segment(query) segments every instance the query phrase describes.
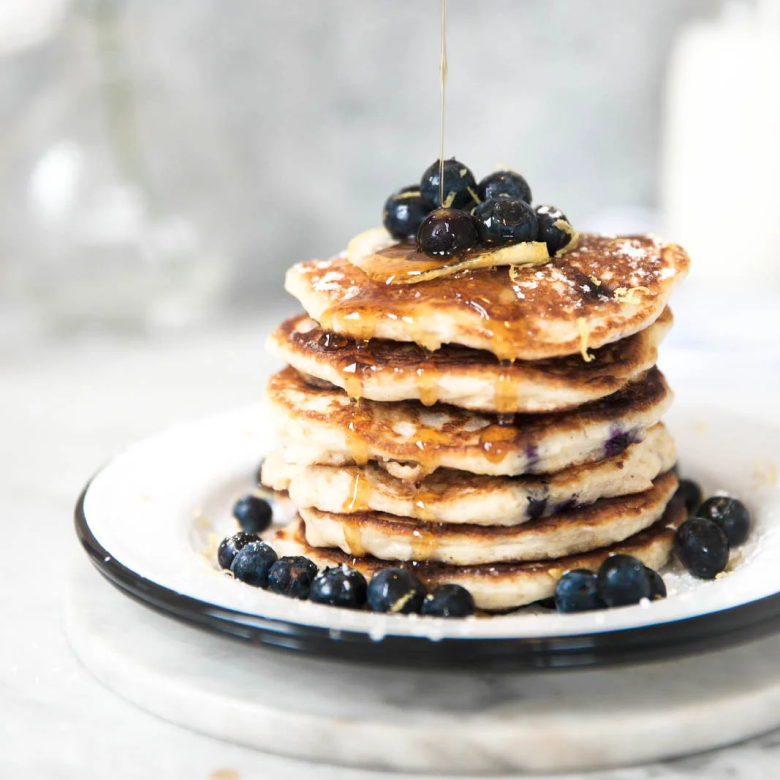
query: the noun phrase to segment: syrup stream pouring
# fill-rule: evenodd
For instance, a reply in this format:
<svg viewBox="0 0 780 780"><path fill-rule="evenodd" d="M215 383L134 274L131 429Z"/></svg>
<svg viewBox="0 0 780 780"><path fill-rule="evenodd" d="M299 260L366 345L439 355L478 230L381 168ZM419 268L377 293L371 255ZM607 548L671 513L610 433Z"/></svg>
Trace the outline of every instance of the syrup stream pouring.
<svg viewBox="0 0 780 780"><path fill-rule="evenodd" d="M444 144L445 110L446 85L448 73L448 68L446 39L447 0L441 0L441 45L439 75L440 77L440 139L439 172L440 176L439 185L439 206L444 208Z"/></svg>

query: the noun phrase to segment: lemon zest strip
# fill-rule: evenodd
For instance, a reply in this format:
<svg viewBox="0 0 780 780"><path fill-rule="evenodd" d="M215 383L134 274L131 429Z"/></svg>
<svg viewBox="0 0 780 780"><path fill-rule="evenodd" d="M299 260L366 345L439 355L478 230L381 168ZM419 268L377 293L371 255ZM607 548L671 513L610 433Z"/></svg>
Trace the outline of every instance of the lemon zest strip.
<svg viewBox="0 0 780 780"><path fill-rule="evenodd" d="M643 286L637 286L633 287L620 287L614 290L613 296L619 303L627 303L636 305L642 302L641 299L637 299L636 295L640 293L648 295L651 293L650 288Z"/></svg>

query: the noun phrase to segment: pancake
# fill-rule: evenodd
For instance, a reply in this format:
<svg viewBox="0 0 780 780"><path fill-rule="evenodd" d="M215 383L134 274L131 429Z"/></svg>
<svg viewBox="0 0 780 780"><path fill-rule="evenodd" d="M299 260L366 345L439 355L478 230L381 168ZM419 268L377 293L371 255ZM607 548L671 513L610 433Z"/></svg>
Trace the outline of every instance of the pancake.
<svg viewBox="0 0 780 780"><path fill-rule="evenodd" d="M304 522L307 541L314 547L333 547L353 556L371 555L382 560L416 561L434 561L455 565L474 565L487 563L554 559L604 547L622 540L650 526L662 516L677 487L677 477L670 471L657 478L649 491L627 496L602 499L588 506L574 509L512 527L430 523L376 512L362 512L351 514L323 512L312 508L298 508Z"/></svg>
<svg viewBox="0 0 780 780"><path fill-rule="evenodd" d="M454 276L413 284L390 284L373 281L343 256L297 264L288 270L285 288L302 303L304 310L325 329L363 340L374 338L414 343L433 351L447 343L488 351L505 360L535 360L577 354L585 343L594 350L645 329L660 316L676 284L686 276L690 262L683 248L648 236L614 237L582 234L578 248L543 265L512 268L502 267L464 271Z"/></svg>
<svg viewBox="0 0 780 780"><path fill-rule="evenodd" d="M553 596L558 579L568 570L580 568L596 570L608 555L623 553L635 556L646 565L656 570L661 569L669 560L673 547L675 530L686 518L685 506L679 501L672 501L661 520L647 529L609 547L552 561L517 563L504 563L460 567L428 562L389 563L372 557L355 558L336 549L315 548L308 544L305 538L302 521L298 520L278 532L272 544L280 555L304 555L320 567L346 565L361 571L368 579L384 568L400 566L414 571L430 589L442 584L451 583L461 585L470 591L478 608L488 611L503 611L518 608Z"/></svg>
<svg viewBox="0 0 780 780"><path fill-rule="evenodd" d="M365 400L353 404L341 389L311 386L291 366L271 377L266 396L288 462L304 465L363 465L369 460L377 460L392 474L400 479L417 480L441 467L479 474L512 476L527 473L547 473L613 456L644 436L646 430L656 424L672 402L672 394L657 368L617 393L568 412L515 416L513 424L499 425L496 417L443 404L427 407L414 400L389 404Z"/></svg>
<svg viewBox="0 0 780 780"><path fill-rule="evenodd" d="M516 525L578 505L585 506L603 498L627 495L651 489L653 479L674 466L676 455L673 439L663 425L659 424L650 429L645 440L631 445L622 453L599 462L571 468L545 477L492 477L445 469L438 470L417 484L398 480L373 463L364 467L300 466L286 463L282 450L273 452L264 460L261 481L264 486L279 491L287 491L294 504L300 508L312 508L331 513L379 512L428 522L504 526Z"/></svg>
<svg viewBox="0 0 780 780"><path fill-rule="evenodd" d="M659 344L672 326L673 317L667 308L655 323L633 336L604 346L592 353L594 360L585 363L579 355L537 361L518 361L509 366L503 365L489 352L448 344L433 352L427 352L413 343L373 340L366 346L340 335L327 333L313 320L305 315L287 320L274 331L267 343L268 350L301 372L345 389L350 396L385 402L416 399L427 405L442 402L468 409L506 413L555 411L569 409L614 393L656 364Z"/></svg>

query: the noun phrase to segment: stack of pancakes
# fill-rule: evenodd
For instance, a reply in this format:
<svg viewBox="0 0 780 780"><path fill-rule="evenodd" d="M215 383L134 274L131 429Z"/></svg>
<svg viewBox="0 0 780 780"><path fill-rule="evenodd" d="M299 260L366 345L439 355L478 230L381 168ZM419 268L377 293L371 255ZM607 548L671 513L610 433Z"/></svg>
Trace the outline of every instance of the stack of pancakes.
<svg viewBox="0 0 780 780"><path fill-rule="evenodd" d="M307 556L320 566L347 564L369 577L384 567L411 567L429 587L452 582L468 588L480 609L496 611L516 608L553 595L557 579L570 568L595 568L610 554L626 551L656 569L666 563L683 510L671 499L676 489L674 442L660 421L673 397L656 364L657 348L673 322L666 304L674 287L687 273L688 257L680 247L647 236L613 237L582 235L577 248L541 266L481 268L418 283L396 284L370 276L343 256L298 264L289 270L286 286L308 313L284 322L270 337L270 350L290 364L270 379L268 397L282 447L265 460L261 482L271 489L288 491L300 517L278 534L274 545L281 554Z"/></svg>

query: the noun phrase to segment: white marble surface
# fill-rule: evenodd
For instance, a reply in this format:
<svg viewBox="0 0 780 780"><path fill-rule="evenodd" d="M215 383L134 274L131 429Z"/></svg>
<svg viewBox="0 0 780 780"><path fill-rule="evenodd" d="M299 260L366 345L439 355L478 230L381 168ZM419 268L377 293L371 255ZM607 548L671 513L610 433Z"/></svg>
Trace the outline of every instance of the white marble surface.
<svg viewBox="0 0 780 780"><path fill-rule="evenodd" d="M314 774L319 780L383 778L388 776L308 764L269 756L208 738L171 725L145 713L105 690L79 663L65 639L63 611L64 585L69 569L89 566L72 533L72 506L86 478L126 441L143 437L171 423L257 399L270 366L261 356L265 324L260 322L183 340L148 343L90 342L76 346L52 345L29 354L21 350L0 360L0 466L2 521L5 544L0 579L4 629L0 652L0 777L100 780L108 776L130 780L163 777L167 780L285 780ZM704 353L666 352L664 364L672 384L693 383L703 402L728 393L780 421L775 401L780 387L780 363L774 362L759 373L749 355L733 355L738 370L724 370L724 360ZM588 776L589 780L775 779L780 773L780 731L736 747L667 763Z"/></svg>
<svg viewBox="0 0 780 780"><path fill-rule="evenodd" d="M470 673L381 667L319 659L228 640L161 616L102 584L98 573L78 571L69 579L65 626L71 645L85 666L109 689L148 712L198 732L280 755L361 768L416 772L477 773L556 772L619 767L681 756L739 741L780 727L780 635L721 652L630 667L538 673L499 674L477 664Z"/></svg>

